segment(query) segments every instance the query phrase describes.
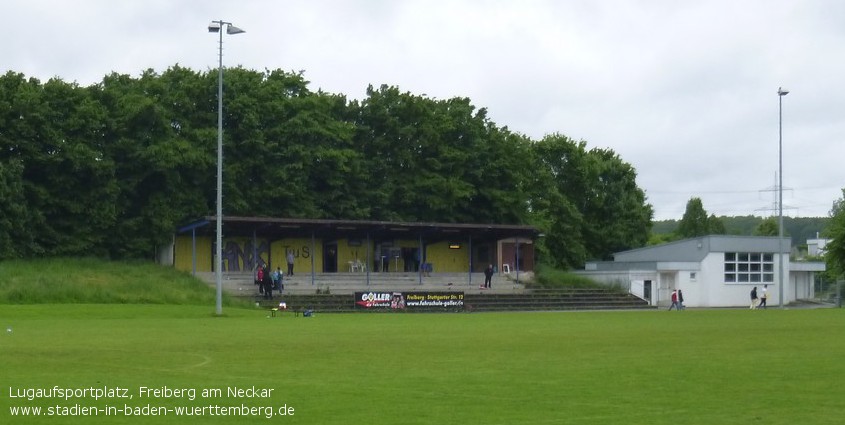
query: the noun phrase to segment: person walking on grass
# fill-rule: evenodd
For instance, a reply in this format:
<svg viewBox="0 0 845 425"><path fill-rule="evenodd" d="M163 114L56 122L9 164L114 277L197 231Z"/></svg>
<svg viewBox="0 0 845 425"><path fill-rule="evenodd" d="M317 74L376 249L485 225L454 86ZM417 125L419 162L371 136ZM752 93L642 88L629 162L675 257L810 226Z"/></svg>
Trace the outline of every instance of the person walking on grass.
<svg viewBox="0 0 845 425"><path fill-rule="evenodd" d="M685 308L684 304L684 299L682 291L680 289L676 292L678 293L678 310L684 310Z"/></svg>
<svg viewBox="0 0 845 425"><path fill-rule="evenodd" d="M753 309L752 310L757 308L758 298L757 292L757 288L755 285L752 290L750 294L751 302L750 309Z"/></svg>
<svg viewBox="0 0 845 425"><path fill-rule="evenodd" d="M680 309L679 303L678 292L677 290L673 290L671 294L671 304L668 310L669 311L671 311L673 307L674 308L679 311Z"/></svg>
<svg viewBox="0 0 845 425"><path fill-rule="evenodd" d="M764 285L760 297L760 302L758 308L761 308L766 309L767 307L767 297L768 293L767 289L767 285Z"/></svg>

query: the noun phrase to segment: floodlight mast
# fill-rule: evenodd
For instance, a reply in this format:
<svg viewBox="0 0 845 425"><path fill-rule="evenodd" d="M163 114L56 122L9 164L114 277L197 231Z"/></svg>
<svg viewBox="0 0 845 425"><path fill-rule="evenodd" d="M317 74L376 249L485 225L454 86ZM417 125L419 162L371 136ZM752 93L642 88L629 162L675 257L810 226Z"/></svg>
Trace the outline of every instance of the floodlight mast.
<svg viewBox="0 0 845 425"><path fill-rule="evenodd" d="M790 92L779 86L778 92L779 100L779 169L778 176L779 180L778 187L778 220L779 272L779 281L778 285L779 289L779 307L783 309L784 279L783 236L784 238L783 219L783 175L782 146L782 98ZM787 262L789 259L789 254L787 254ZM790 252L791 250L791 242L790 244Z"/></svg>
<svg viewBox="0 0 845 425"><path fill-rule="evenodd" d="M210 22L208 29L209 32L219 34L218 65L218 117L217 154L216 209L216 242L215 251L216 255L215 270L216 292L216 315L222 315L222 279L223 257L222 234L222 174L223 152L222 139L223 141L223 127L222 123L223 117L223 74L222 51L223 32L221 27L226 26L226 30L227 34L239 34L246 31L234 26L229 22L219 20Z"/></svg>

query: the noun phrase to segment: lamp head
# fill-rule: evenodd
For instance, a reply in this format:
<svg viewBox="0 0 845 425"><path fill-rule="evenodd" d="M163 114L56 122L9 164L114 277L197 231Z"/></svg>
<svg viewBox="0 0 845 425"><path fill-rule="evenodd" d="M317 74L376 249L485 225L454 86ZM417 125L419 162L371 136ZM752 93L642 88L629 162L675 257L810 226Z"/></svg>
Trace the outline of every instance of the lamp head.
<svg viewBox="0 0 845 425"><path fill-rule="evenodd" d="M215 33L220 31L220 26L221 26L220 22L216 21L212 21L209 25L207 30L211 33Z"/></svg>
<svg viewBox="0 0 845 425"><path fill-rule="evenodd" d="M788 90L784 89L781 87L779 87L778 91L778 95L780 96L784 96L788 94L789 92Z"/></svg>
<svg viewBox="0 0 845 425"><path fill-rule="evenodd" d="M227 34L231 34L229 35L244 33L245 31L231 24L227 24Z"/></svg>

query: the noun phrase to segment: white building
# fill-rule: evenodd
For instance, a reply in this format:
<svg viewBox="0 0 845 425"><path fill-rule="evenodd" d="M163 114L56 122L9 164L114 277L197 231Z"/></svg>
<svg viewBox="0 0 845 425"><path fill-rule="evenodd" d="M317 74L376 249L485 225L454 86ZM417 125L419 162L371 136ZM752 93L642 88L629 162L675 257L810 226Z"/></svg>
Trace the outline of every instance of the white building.
<svg viewBox="0 0 845 425"><path fill-rule="evenodd" d="M737 307L749 305L751 288L756 287L759 295L766 286L768 294L767 305L776 306L780 303L780 266L783 261L784 286L782 292L784 304L801 299L814 298L814 273L824 271L826 266L821 262L789 262L790 238L783 238L782 244L777 237L710 235L616 253L613 261L588 262L582 273L602 282L618 284L627 287L629 291L656 306L669 306L671 291L681 289L684 295L684 305L691 307Z"/></svg>
<svg viewBox="0 0 845 425"><path fill-rule="evenodd" d="M832 240L830 239L819 238L817 234L817 238L807 240L807 255L814 257L820 257L825 255L826 251L826 245Z"/></svg>

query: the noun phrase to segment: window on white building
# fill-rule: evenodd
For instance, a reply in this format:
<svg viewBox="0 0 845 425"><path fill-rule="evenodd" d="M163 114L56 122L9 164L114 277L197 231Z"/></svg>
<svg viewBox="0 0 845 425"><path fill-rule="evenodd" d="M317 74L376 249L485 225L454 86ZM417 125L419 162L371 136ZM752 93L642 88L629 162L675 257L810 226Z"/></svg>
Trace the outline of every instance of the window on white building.
<svg viewBox="0 0 845 425"><path fill-rule="evenodd" d="M774 257L772 253L736 253L728 252L724 254L724 279L726 283L774 283Z"/></svg>

